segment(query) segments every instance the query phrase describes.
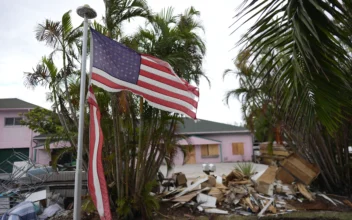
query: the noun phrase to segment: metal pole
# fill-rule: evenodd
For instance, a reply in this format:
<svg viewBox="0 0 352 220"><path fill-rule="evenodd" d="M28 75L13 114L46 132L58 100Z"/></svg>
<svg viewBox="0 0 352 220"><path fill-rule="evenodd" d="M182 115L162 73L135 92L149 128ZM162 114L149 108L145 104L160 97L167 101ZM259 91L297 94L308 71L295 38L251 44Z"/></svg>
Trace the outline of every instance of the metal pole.
<svg viewBox="0 0 352 220"><path fill-rule="evenodd" d="M84 125L85 103L85 95L86 73L86 66L87 40L88 22L88 18L92 18L96 17L96 12L87 5L77 8L77 13L82 17L84 17L83 40L82 56L81 67L81 73L80 96L80 104L79 119L78 138L77 151L76 168L75 179L74 202L74 220L80 220L81 208L81 200L82 178L82 159L83 143Z"/></svg>

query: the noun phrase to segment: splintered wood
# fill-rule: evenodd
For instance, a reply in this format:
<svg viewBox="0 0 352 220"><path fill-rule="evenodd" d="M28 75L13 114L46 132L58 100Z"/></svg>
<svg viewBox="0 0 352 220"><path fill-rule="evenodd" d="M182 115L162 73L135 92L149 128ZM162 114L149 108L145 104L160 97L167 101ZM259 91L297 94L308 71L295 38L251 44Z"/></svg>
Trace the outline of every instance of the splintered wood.
<svg viewBox="0 0 352 220"><path fill-rule="evenodd" d="M306 188L306 186L301 183L297 183L296 185L300 193L310 201L314 201L313 195L309 192L308 191Z"/></svg>

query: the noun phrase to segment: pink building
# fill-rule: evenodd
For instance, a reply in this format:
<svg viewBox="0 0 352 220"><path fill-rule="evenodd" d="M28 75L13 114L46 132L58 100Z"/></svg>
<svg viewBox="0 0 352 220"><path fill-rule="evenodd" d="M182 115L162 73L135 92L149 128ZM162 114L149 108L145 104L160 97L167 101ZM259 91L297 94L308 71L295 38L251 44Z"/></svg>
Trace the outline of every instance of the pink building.
<svg viewBox="0 0 352 220"><path fill-rule="evenodd" d="M247 161L252 160L253 150L253 137L249 130L241 127L204 120L195 120L184 118L184 125L179 124L178 133L186 137L179 141L178 145L186 149L188 153L186 159L180 149L175 160L175 165L180 165L186 163L215 163L228 162ZM21 114L30 111L38 106L32 104L18 99L0 99L0 164L5 160L9 158L13 151L22 153L38 164L48 165L51 160L51 155L59 148L66 147L68 143L64 142L52 143L50 147L51 151L49 154L44 148L44 143L46 139L46 135L36 134L26 126L20 126ZM72 158L69 154L68 157L63 158L63 163L72 162Z"/></svg>
<svg viewBox="0 0 352 220"><path fill-rule="evenodd" d="M180 147L186 148L188 154L184 161L183 151L179 150L175 160L175 165L201 163L218 163L227 162L248 161L252 160L253 150L253 137L249 130L245 129L246 128L204 120L195 120L184 118L184 125L179 125L178 133L187 137L179 142Z"/></svg>
<svg viewBox="0 0 352 220"><path fill-rule="evenodd" d="M9 160L13 162L18 159L11 157L15 152L20 153L24 155L37 163L48 164L51 159L51 157L49 153L43 149L34 149L39 140L35 137L39 136L27 127L20 124L22 118L21 114L26 113L39 106L37 106L19 99L12 98L10 99L0 99L0 165L4 160ZM12 168L9 164L9 166L0 168L4 170L11 173Z"/></svg>

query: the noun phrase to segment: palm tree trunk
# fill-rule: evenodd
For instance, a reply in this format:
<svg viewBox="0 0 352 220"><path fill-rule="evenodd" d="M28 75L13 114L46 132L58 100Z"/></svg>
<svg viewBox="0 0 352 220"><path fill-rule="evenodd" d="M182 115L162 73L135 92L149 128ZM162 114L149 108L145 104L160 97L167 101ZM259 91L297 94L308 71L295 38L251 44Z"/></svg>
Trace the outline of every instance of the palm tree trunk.
<svg viewBox="0 0 352 220"><path fill-rule="evenodd" d="M144 102L143 97L140 97L140 118L139 132L138 151L137 161L136 172L136 182L135 189L136 189L138 193L140 190L142 176L140 172L141 172L141 162L143 153L142 148L142 143L143 137L142 139L143 131L143 106ZM136 194L135 196L137 196Z"/></svg>
<svg viewBox="0 0 352 220"><path fill-rule="evenodd" d="M66 53L64 45L62 45L63 47L63 71L64 75L65 93L66 99L69 105L69 108L71 112L71 115L73 119L73 121L76 127L78 128L77 125L78 125L77 120L78 122L77 117L75 111L74 111L70 97L68 85L67 78L67 74L66 57ZM87 58L82 58L85 59ZM84 74L86 74L85 72Z"/></svg>
<svg viewBox="0 0 352 220"><path fill-rule="evenodd" d="M119 138L119 128L117 108L116 96L114 94L110 94L111 99L112 103L112 116L113 120L114 136L113 134L114 140L114 145L115 157L116 183L116 187L118 199L119 198L123 197L122 196L120 188L121 181L119 173L121 168L119 165L119 143L120 145Z"/></svg>

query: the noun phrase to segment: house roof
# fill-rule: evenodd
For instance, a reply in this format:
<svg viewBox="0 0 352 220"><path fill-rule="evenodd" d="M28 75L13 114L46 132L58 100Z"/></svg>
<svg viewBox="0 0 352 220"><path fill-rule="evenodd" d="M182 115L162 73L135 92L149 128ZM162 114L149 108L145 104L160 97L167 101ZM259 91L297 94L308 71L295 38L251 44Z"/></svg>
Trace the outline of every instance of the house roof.
<svg viewBox="0 0 352 220"><path fill-rule="evenodd" d="M38 107L40 107L39 106L32 104L16 98L8 98L4 99L0 99L0 110L3 109L32 109Z"/></svg>
<svg viewBox="0 0 352 220"><path fill-rule="evenodd" d="M220 144L221 142L219 141L207 139L200 137L194 136L190 136L184 139L180 139L177 143L179 145L199 145L216 144Z"/></svg>
<svg viewBox="0 0 352 220"><path fill-rule="evenodd" d="M200 119L195 120L187 118L184 118L184 124L179 124L178 129L178 133L181 134L200 134L231 133L249 133L250 131L244 127L236 126L228 124L220 123L206 120Z"/></svg>
<svg viewBox="0 0 352 220"><path fill-rule="evenodd" d="M35 139L45 139L50 136L47 134L39 134L41 135L37 135L32 138Z"/></svg>

